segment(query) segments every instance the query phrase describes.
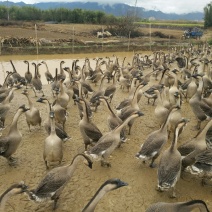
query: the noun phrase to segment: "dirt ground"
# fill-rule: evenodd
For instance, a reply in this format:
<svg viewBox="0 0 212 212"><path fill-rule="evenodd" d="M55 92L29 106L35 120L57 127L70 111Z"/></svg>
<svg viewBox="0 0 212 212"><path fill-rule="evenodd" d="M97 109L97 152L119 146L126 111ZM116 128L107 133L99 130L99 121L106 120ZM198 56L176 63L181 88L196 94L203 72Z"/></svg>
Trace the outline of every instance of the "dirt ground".
<svg viewBox="0 0 212 212"><path fill-rule="evenodd" d="M212 210L211 193L211 187L201 185L201 180L188 174L184 174L177 184L177 199L169 199L169 192L165 192L161 193L155 190L157 183L157 168L152 169L135 158L135 154L139 151L141 145L149 133L159 128L157 121L154 115L154 110L155 106L148 105L146 97L142 96L141 100L139 104L141 110L145 115L137 119L132 128L132 133L128 138L127 142L118 149L114 151L110 160L112 167L108 168L101 167L99 162L94 162L93 169L90 169L83 164L79 165L72 178L65 188L60 198L57 211L70 212L78 212L82 209L95 193L102 183L111 178L119 178L129 184L128 186L108 193L99 203L96 209L97 212L114 211L140 212L143 211L151 204L159 201L172 202L186 201L196 199L204 200L208 205L209 209ZM10 167L4 158L0 158L0 193L7 189L11 184L23 180L32 189L36 188L43 176L47 173L42 156L43 152L43 143L47 135L43 127L32 127L32 131L29 133L24 114L19 118L18 127L23 136L22 142L14 155L18 160L16 167ZM83 144L78 125L80 119L77 107L71 99L68 108L69 115L65 127L66 130L72 139L64 143L64 155L62 165L68 164L77 153L82 152L83 148ZM65 66L71 66L72 60L78 58L81 65L85 58L104 57L108 56L112 57L113 53L100 53L102 54L60 55L49 55L39 56L36 60L36 56L13 56L12 58L19 73L23 76L27 69L22 60L37 61L46 60L50 67L50 71L54 74L55 66L59 67L59 63L61 59L65 60ZM48 202L38 203L31 202L26 195L18 195L11 198L6 205L6 212L25 212L32 211L42 212L52 211L52 203ZM191 120L178 140L180 145L196 135L197 131L193 131L193 126L197 123L188 103L184 102L182 106L182 115ZM16 90L11 105L10 112L6 120L6 124L7 128L3 131L3 137L7 132L13 116L19 105L25 104L28 105L26 97L21 94L22 90ZM93 114L93 121L99 128L104 133L108 132L106 120L107 112L104 105L100 105L96 113ZM121 90L117 83L117 90L111 105L113 109L122 100L127 97L128 93ZM44 86L44 93L51 102L53 101L50 84L48 85L43 75L45 67L41 66L42 79ZM47 118L47 109L35 101L39 98L34 97L32 90L29 90L30 96L35 106L40 109L43 121ZM7 70L13 70L8 62L11 56L1 56L1 79L3 79L2 69ZM132 53L126 52L121 52L116 54L121 62L126 55L127 61L132 62ZM150 82L143 91L147 89L153 84L158 83L153 77ZM165 149L170 145L171 137L164 148ZM145 69L144 74L149 72L153 69ZM97 90L98 86L93 88ZM104 86L108 85L105 82ZM204 121L203 125L207 124Z"/></svg>

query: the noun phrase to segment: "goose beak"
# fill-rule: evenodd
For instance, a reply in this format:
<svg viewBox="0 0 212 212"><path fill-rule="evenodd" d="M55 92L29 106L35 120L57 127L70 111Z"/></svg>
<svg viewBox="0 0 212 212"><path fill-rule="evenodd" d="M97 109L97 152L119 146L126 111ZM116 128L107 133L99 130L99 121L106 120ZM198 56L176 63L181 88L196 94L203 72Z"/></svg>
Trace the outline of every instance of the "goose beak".
<svg viewBox="0 0 212 212"><path fill-rule="evenodd" d="M121 180L119 180L118 183L118 187L128 186L128 183L125 182Z"/></svg>
<svg viewBox="0 0 212 212"><path fill-rule="evenodd" d="M143 116L144 114L140 111L137 112L138 116Z"/></svg>

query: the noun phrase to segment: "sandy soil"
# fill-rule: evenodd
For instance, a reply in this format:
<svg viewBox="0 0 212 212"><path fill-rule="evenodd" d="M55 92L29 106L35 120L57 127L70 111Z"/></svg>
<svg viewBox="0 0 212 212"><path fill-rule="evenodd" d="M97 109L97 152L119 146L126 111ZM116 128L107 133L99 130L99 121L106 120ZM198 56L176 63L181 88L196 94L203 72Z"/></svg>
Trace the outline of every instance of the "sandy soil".
<svg viewBox="0 0 212 212"><path fill-rule="evenodd" d="M73 177L65 188L58 203L58 211L71 212L80 211L92 197L101 184L110 178L119 178L129 184L128 186L111 192L106 195L97 206L96 211L127 211L131 212L144 211L151 204L158 201L173 202L182 201L186 201L194 199L200 199L205 201L212 210L211 193L211 187L201 187L201 180L187 174L177 182L177 199L170 199L168 192L159 193L155 190L157 183L157 168L152 169L135 158L135 154L137 153L148 134L159 128L157 121L154 116L154 106L147 104L147 99L143 96L139 104L141 110L145 115L137 119L132 129L132 134L128 137L128 141L113 153L110 159L112 166L111 168L105 168L101 167L99 162L94 162L93 169L89 169L83 163L79 165ZM10 167L4 158L0 158L0 193L7 189L12 183L24 180L30 189L36 188L43 176L47 173L42 156L43 152L43 143L47 135L43 127L34 127L29 133L24 114L19 119L18 126L23 136L22 142L14 156L18 158L18 164L14 167ZM68 164L76 154L83 150L83 144L78 125L80 119L76 105L71 100L68 107L69 116L65 126L66 131L73 138L64 144L64 155L62 165ZM33 211L42 212L52 211L52 203L48 202L40 203L36 203L29 201L27 196L23 195L19 195L11 198L6 205L6 211L10 212L14 211L18 212ZM182 112L185 117L191 120L179 139L179 144L183 143L195 136L197 132L191 129L196 123L194 116L190 109L188 103L184 102L182 106ZM8 130L13 116L20 104L27 104L26 97L21 94L21 90L17 90L11 104L10 112L6 120L7 129L3 132L3 137ZM93 120L104 134L108 131L106 120L107 114L104 105L100 105L96 113L93 114ZM122 100L127 97L128 93L121 90L117 83L117 90L112 103L113 108ZM37 98L36 99L30 89L30 95L35 106L40 109L44 121L47 116L47 109L36 102ZM53 102L50 85L46 85L45 79L43 77L44 87L44 91L49 100ZM16 68L24 73L26 69L23 65ZM151 78L151 82L144 90L156 82L154 78ZM124 55L117 54L121 61ZM14 61L16 64L24 59L24 58ZM164 149L168 147L171 143L170 139ZM146 69L144 73L148 73L152 69ZM128 61L132 60L132 56L128 56ZM86 56L82 55L78 57L84 58ZM94 87L95 91L99 87ZM68 55L70 65L70 59Z"/></svg>

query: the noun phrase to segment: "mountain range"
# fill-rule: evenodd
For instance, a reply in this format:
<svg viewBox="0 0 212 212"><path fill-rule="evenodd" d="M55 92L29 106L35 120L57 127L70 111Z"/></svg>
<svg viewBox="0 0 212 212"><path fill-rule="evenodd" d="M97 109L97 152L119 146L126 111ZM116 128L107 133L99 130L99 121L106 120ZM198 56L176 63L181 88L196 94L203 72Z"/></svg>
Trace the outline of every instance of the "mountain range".
<svg viewBox="0 0 212 212"><path fill-rule="evenodd" d="M49 9L62 8L60 7L71 9L76 9L76 8L89 10L96 11L102 11L106 13L107 14L111 14L115 16L123 16L127 14L128 13L133 12L138 17L146 19L150 19L148 18L159 20L186 20L199 21L203 21L204 17L204 13L198 12L187 13L183 14L169 13L164 13L160 11L150 10L146 10L145 8L141 7L136 7L125 4L124 3L104 4L96 2L43 2L31 4L27 4L23 2L13 3L15 2L5 1L0 1L0 5L13 6L31 6L44 10Z"/></svg>

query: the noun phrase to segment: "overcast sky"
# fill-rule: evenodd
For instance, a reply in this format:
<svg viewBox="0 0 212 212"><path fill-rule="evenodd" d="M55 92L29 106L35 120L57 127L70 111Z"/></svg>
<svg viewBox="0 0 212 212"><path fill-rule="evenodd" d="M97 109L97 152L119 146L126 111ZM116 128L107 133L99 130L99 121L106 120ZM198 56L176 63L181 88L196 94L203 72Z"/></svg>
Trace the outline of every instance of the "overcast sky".
<svg viewBox="0 0 212 212"><path fill-rule="evenodd" d="M75 2L77 1L86 2L113 3L119 3L117 2L129 4L134 7L137 1L137 6L147 9L159 10L166 13L177 13L179 14L198 11L199 12L203 12L203 8L209 3L212 1L210 0L136 0L89 0L85 1L79 0L61 0L23 0L22 1L26 3L34 4L32 3L47 2ZM13 2L20 2L21 0L11 0Z"/></svg>

